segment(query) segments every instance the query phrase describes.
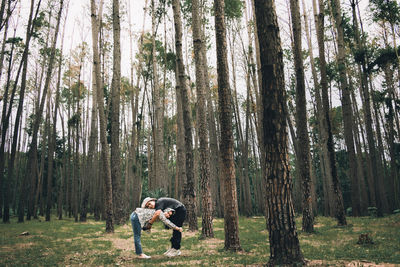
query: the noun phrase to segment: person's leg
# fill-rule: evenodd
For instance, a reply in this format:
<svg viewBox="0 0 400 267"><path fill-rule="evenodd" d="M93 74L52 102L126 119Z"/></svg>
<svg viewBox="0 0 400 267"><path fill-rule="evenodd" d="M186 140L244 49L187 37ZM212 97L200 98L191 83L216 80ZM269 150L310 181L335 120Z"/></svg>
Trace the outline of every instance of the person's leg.
<svg viewBox="0 0 400 267"><path fill-rule="evenodd" d="M141 255L143 252L142 253L141 238L141 226L137 215L135 214L137 213L132 213L130 218L134 235L134 239L135 251L137 255Z"/></svg>
<svg viewBox="0 0 400 267"><path fill-rule="evenodd" d="M182 207L176 209L175 213L170 219L176 226L181 227L183 226L183 223L186 217L186 209L183 205ZM182 233L179 231L173 230L173 234L171 240L170 238L172 248L179 250L181 246Z"/></svg>

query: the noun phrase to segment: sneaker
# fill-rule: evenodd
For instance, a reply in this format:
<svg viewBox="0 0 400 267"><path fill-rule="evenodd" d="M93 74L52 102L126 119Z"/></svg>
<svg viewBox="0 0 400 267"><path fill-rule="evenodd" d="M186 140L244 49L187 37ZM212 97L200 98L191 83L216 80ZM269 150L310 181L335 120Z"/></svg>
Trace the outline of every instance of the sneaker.
<svg viewBox="0 0 400 267"><path fill-rule="evenodd" d="M179 256L181 255L181 251L178 249L179 250L172 248L168 254L165 255L168 257L174 257Z"/></svg>
<svg viewBox="0 0 400 267"><path fill-rule="evenodd" d="M149 256L143 253L144 254L139 255L138 258L145 259L149 259L152 257L150 256Z"/></svg>
<svg viewBox="0 0 400 267"><path fill-rule="evenodd" d="M173 248L170 248L162 254L166 255L170 253L170 252Z"/></svg>

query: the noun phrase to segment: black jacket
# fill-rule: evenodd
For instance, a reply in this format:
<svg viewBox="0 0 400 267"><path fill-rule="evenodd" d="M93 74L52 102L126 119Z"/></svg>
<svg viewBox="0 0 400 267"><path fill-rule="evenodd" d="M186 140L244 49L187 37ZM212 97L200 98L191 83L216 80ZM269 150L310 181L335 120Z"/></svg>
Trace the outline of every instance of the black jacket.
<svg viewBox="0 0 400 267"><path fill-rule="evenodd" d="M157 210L162 209L160 210L165 210L166 208L170 208L175 210L181 207L185 207L184 206L181 202L177 200L172 198L163 197L158 199L157 199L155 203L155 209Z"/></svg>

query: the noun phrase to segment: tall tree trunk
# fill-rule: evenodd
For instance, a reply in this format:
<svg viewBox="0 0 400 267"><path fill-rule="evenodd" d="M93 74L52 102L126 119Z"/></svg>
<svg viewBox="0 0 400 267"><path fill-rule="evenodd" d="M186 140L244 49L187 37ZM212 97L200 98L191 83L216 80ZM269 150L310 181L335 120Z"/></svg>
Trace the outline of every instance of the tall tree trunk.
<svg viewBox="0 0 400 267"><path fill-rule="evenodd" d="M182 186L186 177L186 172L185 149L185 144L184 127L183 120L182 97L182 93L181 84L179 81L179 75L178 66L176 66L175 74L176 84L176 93L177 105L176 109L177 123L177 153L176 157L177 157L176 175L175 180L175 188L174 190L176 198L180 199L183 197Z"/></svg>
<svg viewBox="0 0 400 267"><path fill-rule="evenodd" d="M229 83L229 74L227 58L226 31L224 12L225 6L224 0L214 0L215 10L215 24L216 38L217 60L218 86L219 119L220 123L220 138L221 171L220 175L224 191L224 219L225 241L225 249L235 251L241 250L239 238L238 217L237 191L235 174L234 157L234 146L232 120L232 98Z"/></svg>
<svg viewBox="0 0 400 267"><path fill-rule="evenodd" d="M332 180L333 198L336 200L332 204L334 208L335 216L337 220L339 225L347 225L344 210L342 193L341 191L337 172L333 136L331 127L332 127L329 113L330 107L328 92L327 72L326 65L325 55L324 38L324 8L323 1L321 0L318 1L319 5L319 12L317 9L315 0L313 0L313 5L315 16L315 22L317 29L317 34L319 53L321 75L321 79L320 83L322 92L322 101L323 113L325 118L328 136L326 141L327 143L327 159L329 159L329 163ZM331 190L330 188L327 190Z"/></svg>
<svg viewBox="0 0 400 267"><path fill-rule="evenodd" d="M305 263L301 251L295 225L295 218L291 194L292 184L289 174L289 162L287 124L286 122L287 116L283 67L283 55L279 33L279 29L277 19L274 2L270 1L255 1L255 8L256 21L260 48L260 52L262 79L262 86L261 90L263 115L262 117L263 147L264 167L267 173L264 177L267 196L267 223L269 232L270 250L270 259L268 264L272 266L282 264L294 265Z"/></svg>
<svg viewBox="0 0 400 267"><path fill-rule="evenodd" d="M246 107L245 126L244 141L242 145L242 160L244 168L243 173L244 181L245 203L245 214L250 217L253 213L254 207L253 209L250 184L249 167L249 159L248 161L249 155L249 126L251 117L250 108L251 103L250 99L251 91L251 83L250 76L251 72L250 68L248 68L246 76L247 93L246 98Z"/></svg>
<svg viewBox="0 0 400 267"><path fill-rule="evenodd" d="M12 41L11 48L9 54L7 76L4 91L1 100L3 104L1 119L1 123L0 127L1 131L0 156L0 210L2 209L3 201L3 188L7 188L7 184L11 177L9 174L8 177L4 177L4 171L6 158L5 155L5 149L6 141L10 119L12 111L13 103L15 94L17 90L17 86L22 67L24 65L28 55L28 47L25 47L23 55L20 63L18 69L11 94L9 91L11 83L12 67L15 45ZM5 48L6 40L3 40L1 60L1 65L3 65L4 50ZM29 26L27 29L27 36L31 30ZM6 25L6 31L8 28L8 19ZM13 38L16 34L16 29L15 28ZM33 12L33 5L31 8L31 12ZM3 37L6 38L6 32ZM29 20L32 20L31 16ZM10 94L10 100L8 98ZM0 68L1 73L2 68ZM29 41L27 44L29 45Z"/></svg>
<svg viewBox="0 0 400 267"><path fill-rule="evenodd" d="M339 73L339 84L342 94L341 103L342 101L342 107L344 130L344 136L347 150L349 165L349 177L353 184L358 184L356 157L354 145L353 126L353 114L350 93L350 88L348 84L348 78L346 72L345 51L344 34L344 30L342 22L342 18L339 0L332 0L332 11L335 22L335 27L337 31L337 45L338 49L337 60L337 65ZM333 189L337 197L335 205L336 211L336 215L339 225L346 225L347 223L345 217L344 207L343 202L339 179L333 178Z"/></svg>
<svg viewBox="0 0 400 267"><path fill-rule="evenodd" d="M329 160L327 143L329 135L328 132L327 122L325 119L324 111L321 96L321 87L318 78L314 59L312 41L310 36L310 32L308 20L308 16L306 10L306 6L304 0L302 0L303 9L304 15L304 20L305 30L308 46L308 50L310 54L310 61L313 81L314 83L315 97L316 107L315 114L317 114L318 124L317 122L317 127L319 135L319 141L317 145L319 154L319 160L320 168L322 176L323 192L324 200L324 214L327 215L334 215L330 213L330 205L332 197L332 191L327 189L331 187L327 186L332 184L332 175L330 162ZM314 0L313 5L316 13L316 4ZM316 26L318 23L318 18L316 15ZM315 194L315 190L312 190L313 194ZM316 205L312 208L317 208Z"/></svg>
<svg viewBox="0 0 400 267"><path fill-rule="evenodd" d="M120 98L121 76L121 59L120 36L120 15L119 0L113 0L112 16L113 20L113 65L112 88L111 113L111 166L113 199L114 217L115 223L119 225L125 223L127 218L127 214L125 211L125 197L123 193L121 182L120 144L119 140L120 124L119 120L120 118Z"/></svg>
<svg viewBox="0 0 400 267"><path fill-rule="evenodd" d="M52 153L49 147L49 154L51 154L53 163L54 165L54 154L56 149L57 125L57 115L60 102L60 98L61 78L62 80L61 73L62 66L63 50L63 43L64 39L65 27L62 36L62 40L58 62L58 68L56 97L54 106L54 110L52 130L52 140L51 145ZM57 208L58 206L57 214L62 216L62 202L63 194L59 192L63 192L61 185L56 191L58 194L57 200L58 198ZM47 198L46 215L46 221L50 221L51 208L53 204L52 198ZM63 169L57 173L56 177L61 176L59 179L63 180L63 174L62 176ZM48 192L53 192L53 184L48 185ZM68 14L68 7L66 12ZM64 150L65 152L65 147Z"/></svg>
<svg viewBox="0 0 400 267"><path fill-rule="evenodd" d="M156 12L155 1L153 0L151 1L152 9L152 59L153 81L153 92L154 114L154 151L153 156L154 162L153 175L154 183L150 184L152 185L151 189L155 189L162 188L167 192L167 177L165 161L165 155L163 137L164 137L163 116L162 104L162 100L160 88L158 78L156 50Z"/></svg>
<svg viewBox="0 0 400 267"><path fill-rule="evenodd" d="M207 115L206 108L206 97L205 92L206 88L205 84L204 67L204 63L202 51L203 42L201 30L201 20L199 4L199 0L192 0L192 17L193 39L194 52L195 56L196 77L197 103L197 122L199 134L200 148L199 146L200 158L201 195L202 219L202 237L214 237L212 221L212 204L210 186L210 161L206 115ZM181 28L180 9L179 2L178 0L174 0L174 3L177 8L176 9L175 29ZM178 52L178 45L176 45L177 50ZM178 39L182 39L180 35ZM182 50L180 46L180 54ZM183 65L181 60L179 63Z"/></svg>
<svg viewBox="0 0 400 267"><path fill-rule="evenodd" d="M26 82L28 62L27 63L28 57L28 51L31 37L33 33L34 29L34 22L37 18L41 2L41 0L37 3L36 12L33 19L32 19L34 7L34 0L31 0L31 8L26 37L25 48L23 56L24 60L22 73L20 95L20 99L17 112L16 120L19 120L21 116L23 107L23 103L24 95L26 87ZM27 195L29 191L28 185L30 172L33 170L32 163L34 164L37 162L32 162L34 158L30 148L28 155L28 160L27 169L22 182L21 183L20 195L18 207L18 221L23 223L24 219L25 207L27 199ZM30 161L32 165L29 165ZM50 73L48 76L50 77ZM37 128L36 131L37 134Z"/></svg>
<svg viewBox="0 0 400 267"><path fill-rule="evenodd" d="M181 24L178 13L180 13L180 8L177 1L173 3L174 10L175 34L175 46L177 55L176 59L178 75L178 80L181 98L183 123L184 128L185 152L186 178L183 193L185 206L187 207L187 217L190 231L194 231L198 229L196 210L196 192L195 187L196 187L194 175L194 170L192 130L192 125L190 103L188 93L188 87L186 81L185 71L183 62L182 49L182 37Z"/></svg>
<svg viewBox="0 0 400 267"><path fill-rule="evenodd" d="M113 209L112 184L110 164L109 148L108 148L106 132L106 120L104 108L104 103L103 88L101 79L100 64L100 60L98 44L99 36L99 23L98 16L101 14L96 14L95 0L91 0L91 15L92 35L93 57L93 63L95 71L96 86L92 88L96 91L97 103L98 107L100 127L100 138L102 151L101 152L102 156L103 174L104 178L105 198L106 228L106 232L114 232L113 217Z"/></svg>
<svg viewBox="0 0 400 267"><path fill-rule="evenodd" d="M393 107L392 101L395 99L395 88L393 80L394 75L392 70L388 64L384 68L385 77L386 81L389 91L388 101L386 103L389 109L388 116L388 141L390 157L390 177L391 175L390 184L390 196L392 203L392 210L400 208L399 189L399 175L397 166L396 162L395 141L395 137L396 133L394 127L394 122L395 110Z"/></svg>
<svg viewBox="0 0 400 267"><path fill-rule="evenodd" d="M227 31L227 32L230 50L232 71L232 95L231 93L232 101L233 116L234 122L234 126L236 133L236 145L239 149L243 149L243 136L240 117L239 112L239 107L237 95L237 91L236 66L235 58L234 54L236 41L236 32L233 32L232 27L234 26L230 26ZM242 157L238 155L243 155L243 151L237 152L237 157L242 159L238 161L237 166L238 171L236 173L237 178L239 183L238 194L238 206L239 214L243 214L245 194L244 190L243 163ZM235 157L235 149L234 151L234 159Z"/></svg>
<svg viewBox="0 0 400 267"><path fill-rule="evenodd" d="M302 227L303 231L310 233L313 232L313 224L314 220L312 210L311 185L310 162L310 152L308 132L307 109L307 105L305 91L305 83L302 48L301 32L300 9L298 0L291 0L290 4L292 23L294 42L294 61L296 76L296 116L297 136L298 140L297 144L298 148L297 160L299 161L299 175L302 185L302 193L303 191L302 202L303 214Z"/></svg>
<svg viewBox="0 0 400 267"><path fill-rule="evenodd" d="M5 142L5 134L7 133L7 129L4 129L6 123L4 120L6 113L7 101L8 95L7 88L9 87L11 72L12 61L14 46L13 42L9 56L8 65L8 69L6 90L4 90L4 94L0 100L3 101L3 107L1 124L2 134L1 138L0 153L0 218L2 217L4 223L9 223L9 196L10 190L9 186L12 182L10 174L6 177L4 176L5 160L5 148L4 150ZM0 78L2 73L5 51L6 42L9 24L8 19L5 23L5 27L1 52L0 57ZM8 170L8 173L13 173L13 170ZM14 31L14 37L15 35L15 29ZM4 212L2 211L4 206ZM4 187L4 192L2 191ZM18 132L18 125L17 130Z"/></svg>
<svg viewBox="0 0 400 267"><path fill-rule="evenodd" d="M360 215L366 215L368 206L368 198L367 189L365 183L365 173L363 164L363 156L360 139L360 133L359 126L361 126L361 123L359 123L359 113L356 99L355 94L353 89L351 93L354 113L354 117L355 119L353 124L355 137L355 143L357 154L357 169L359 180L358 178L359 184L358 188L359 190L359 195ZM350 84L351 88L353 86ZM349 81L351 82L351 78Z"/></svg>
<svg viewBox="0 0 400 267"><path fill-rule="evenodd" d="M78 222L79 197L79 180L81 179L80 170L81 166L80 161L80 136L79 131L81 126L80 123L82 116L80 106L80 96L81 88L79 88L79 94L77 98L76 105L76 110L74 116L78 116L79 119L77 120L73 130L75 131L74 150L75 148L73 159L73 169L71 198L73 210L73 214L75 222ZM79 86L81 86L80 81L80 74L78 80Z"/></svg>
<svg viewBox="0 0 400 267"><path fill-rule="evenodd" d="M85 168L87 172L86 177L87 175L86 183L82 187L81 207L80 214L80 221L87 221L87 215L90 195L95 195L95 192L90 192L90 188L97 187L99 186L94 184L98 175L95 161L97 161L97 157L95 156L97 151L96 147L98 146L98 115L96 96L96 90L92 90L92 100L90 126L89 143L88 152L87 165ZM96 76L94 67L92 70L92 88L96 88ZM95 205L93 202L93 209L95 209Z"/></svg>
<svg viewBox="0 0 400 267"><path fill-rule="evenodd" d="M352 210L353 216L360 216L361 214L360 197L359 184L359 180L355 179L356 180L352 180ZM351 2L353 21L353 25L354 35L357 47L361 52L362 47L361 40L360 40L358 24L357 19L356 12L355 8L356 8L354 0L351 1ZM364 91L366 86L367 86L367 75L365 67L365 61L363 64L362 71L359 63L358 67L359 65L359 71L362 77L361 78L361 86L363 91ZM358 177L359 179L363 179L363 177Z"/></svg>
<svg viewBox="0 0 400 267"><path fill-rule="evenodd" d="M202 42L201 52L204 63L203 65L204 71L203 70L205 84L205 88L207 100L207 111L208 129L210 141L209 147L210 149L210 175L211 197L213 204L212 209L216 215L222 217L223 211L219 190L219 170L218 170L220 158L219 155L219 150L217 132L215 118L214 107L212 97L212 93L210 87L210 81L208 73L207 53L206 44L205 42ZM205 26L203 23L202 32L202 40L205 40Z"/></svg>
<svg viewBox="0 0 400 267"><path fill-rule="evenodd" d="M61 73L61 67L62 62L59 62L60 65L58 70L58 79L55 104L54 108L53 123L51 129L49 132L49 142L48 161L47 184L47 194L46 217L46 221L50 221L50 215L52 203L52 194L53 174L54 156L56 145L56 131L57 117L57 113L59 102L60 77ZM56 32L57 34L59 30L59 26L61 19L63 7L63 0L60 0L60 4L59 11L57 17L57 21ZM50 88L47 96L49 96L48 105L49 113L50 111Z"/></svg>
<svg viewBox="0 0 400 267"><path fill-rule="evenodd" d="M129 149L128 170L128 179L131 179L132 183L132 187L128 188L128 190L132 190L132 197L131 208L140 206L140 201L142 192L142 188L141 173L138 163L140 164L138 159L139 151L139 147L141 120L138 115L139 102L140 80L142 69L143 63L140 59L136 71L137 76L137 80L136 87L132 88L133 92L131 97L132 115L133 123L132 127L132 131L131 144ZM131 67L131 83L133 83L133 64L134 57L133 50L133 33L130 31ZM145 22L145 15L143 19L142 29L139 44L139 54L141 54L143 50L143 42ZM146 0L145 5L145 14L147 9L148 0ZM130 1L128 2L130 15L131 11ZM131 28L131 17L129 14L129 22Z"/></svg>
<svg viewBox="0 0 400 267"><path fill-rule="evenodd" d="M384 166L387 166L386 161L384 157L384 148L382 135L381 130L380 121L383 121L383 119L380 119L380 113L376 102L372 97L372 106L375 112L375 129L377 141L376 155L377 165L377 169L376 171L379 175L379 177L375 177L375 182L377 186L376 190L378 200L381 204L382 214L379 213L379 210L377 210L377 216L383 216L383 213L389 213L389 206L387 201L386 188L386 179L387 175ZM372 92L373 90L373 85L370 79L370 86ZM377 183L377 178L379 182ZM368 140L368 135L367 138Z"/></svg>
<svg viewBox="0 0 400 267"><path fill-rule="evenodd" d="M340 1L332 1L332 11L338 36L337 41L338 49L337 62L339 73L340 81L339 85L342 92L342 107L344 127L344 133L347 149L349 161L349 174L352 186L352 205L353 213L356 217L360 215L359 190L359 184L356 157L354 145L353 122L353 114L351 100L351 89L348 84L347 78L345 58L345 54L344 31L342 23L342 16L340 8Z"/></svg>

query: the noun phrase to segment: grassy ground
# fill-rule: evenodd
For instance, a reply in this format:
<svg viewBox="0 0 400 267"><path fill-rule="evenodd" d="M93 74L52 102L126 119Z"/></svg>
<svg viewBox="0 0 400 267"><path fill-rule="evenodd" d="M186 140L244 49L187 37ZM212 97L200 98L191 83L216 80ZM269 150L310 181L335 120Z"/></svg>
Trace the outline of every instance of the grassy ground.
<svg viewBox="0 0 400 267"><path fill-rule="evenodd" d="M145 253L153 257L149 260L137 259L134 252L133 236L130 224L117 227L114 234L108 234L104 233L105 223L91 220L85 223L75 223L73 219L55 220L46 223L43 218L19 224L13 219L11 224L0 224L0 266L18 266L22 265L41 266L68 266L87 265L94 266L105 265L138 266L155 266L159 265L170 266L226 266L261 265L266 263L269 257L268 232L265 228L265 219L261 217L246 218L242 217L239 222L240 230L240 239L243 251L238 253L233 253L224 251L223 219L214 219L215 238L206 240L199 240L199 232L192 232L184 231L182 245L182 256L170 259L163 256L163 252L169 247L170 230L165 230L160 222L154 225L151 233L142 233L142 245ZM381 266L400 266L400 214L381 218L348 218L349 225L345 227L337 227L335 222L332 218L318 217L315 224L316 232L312 234L308 234L298 231L302 252L312 266ZM358 237L362 233L368 233L372 238L375 244L367 245L357 245ZM30 234L25 236L19 235L26 231ZM301 226L300 217L296 225Z"/></svg>

